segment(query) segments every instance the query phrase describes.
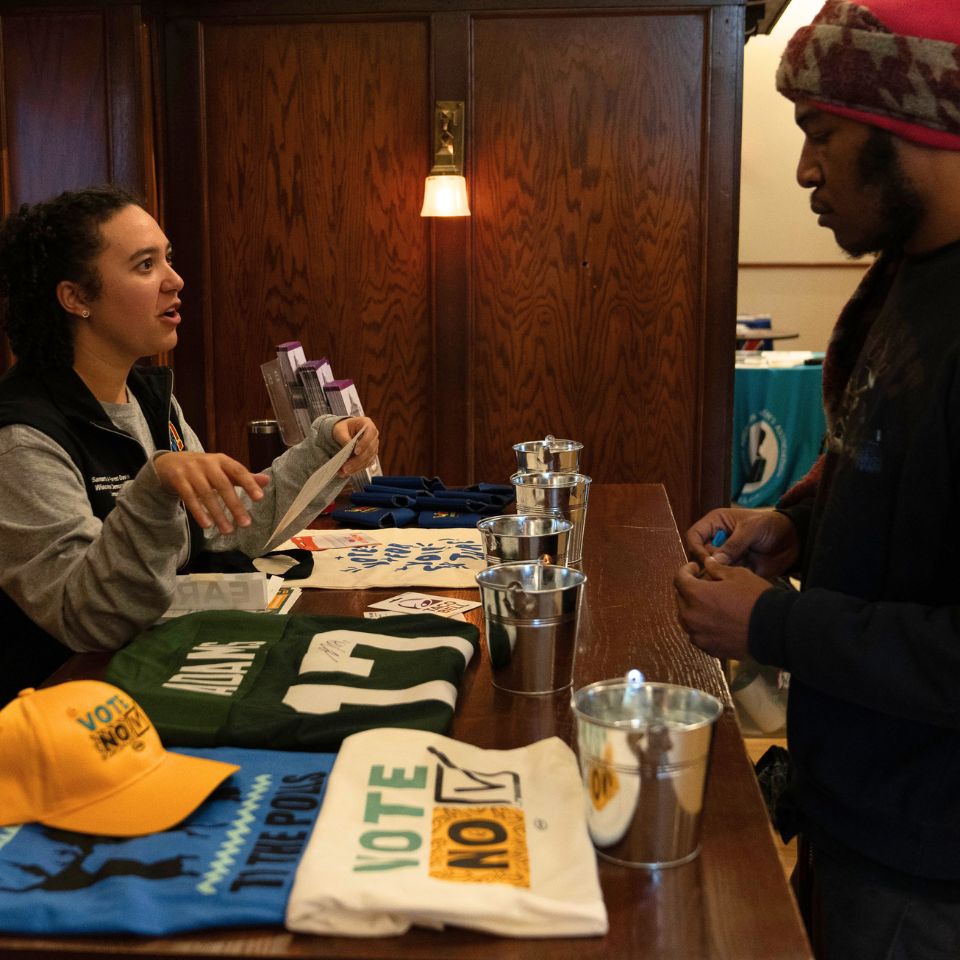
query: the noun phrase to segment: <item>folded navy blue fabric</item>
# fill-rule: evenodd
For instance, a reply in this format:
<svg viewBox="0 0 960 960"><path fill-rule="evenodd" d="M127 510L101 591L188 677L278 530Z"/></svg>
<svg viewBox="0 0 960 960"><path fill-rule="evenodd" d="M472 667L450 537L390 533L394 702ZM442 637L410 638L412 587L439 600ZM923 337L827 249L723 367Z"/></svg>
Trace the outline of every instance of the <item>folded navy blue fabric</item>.
<svg viewBox="0 0 960 960"><path fill-rule="evenodd" d="M515 487L511 484L500 484L484 482L480 482L476 484L462 488L469 492L487 493L507 497L506 502L512 502L515 498Z"/></svg>
<svg viewBox="0 0 960 960"><path fill-rule="evenodd" d="M497 493L476 491L469 488L449 488L445 490L433 491L431 495L436 498L447 499L457 499L503 506L512 501L515 497L511 494L509 498Z"/></svg>
<svg viewBox="0 0 960 960"><path fill-rule="evenodd" d="M421 511L418 516L417 525L422 528L474 528L481 518L480 514L475 513L440 511Z"/></svg>
<svg viewBox="0 0 960 960"><path fill-rule="evenodd" d="M482 513L493 506L499 509L499 505L492 505L483 501L471 499L466 496L443 498L427 494L421 494L416 497L415 506L418 510L458 511L472 513Z"/></svg>
<svg viewBox="0 0 960 960"><path fill-rule="evenodd" d="M426 527L473 527L481 518L502 513L504 508L515 500L515 492L512 485L481 482L465 487L447 488L439 478L410 475L375 476L360 490L349 495L351 506L332 511L333 519L344 525L373 528L415 525Z"/></svg>
<svg viewBox="0 0 960 960"><path fill-rule="evenodd" d="M445 489L445 486L439 477L428 478L423 476L401 475L393 475L391 476L378 476L371 478L371 483L377 486L381 485L428 490Z"/></svg>
<svg viewBox="0 0 960 960"><path fill-rule="evenodd" d="M334 510L331 515L333 519L350 527L384 528L391 527L401 527L409 525L415 521L416 515L414 510L402 507L390 508L379 508L371 506L357 506L350 508L345 508Z"/></svg>
<svg viewBox="0 0 960 960"><path fill-rule="evenodd" d="M349 497L350 502L356 505L373 506L389 508L412 506L416 499L409 490L404 493L381 492L372 490L368 484L364 490L352 493Z"/></svg>
<svg viewBox="0 0 960 960"><path fill-rule="evenodd" d="M375 484L371 481L363 485L362 491L371 493L382 494L390 493L413 498L419 493L423 493L430 492L423 488L420 489L411 487L390 486L383 484Z"/></svg>

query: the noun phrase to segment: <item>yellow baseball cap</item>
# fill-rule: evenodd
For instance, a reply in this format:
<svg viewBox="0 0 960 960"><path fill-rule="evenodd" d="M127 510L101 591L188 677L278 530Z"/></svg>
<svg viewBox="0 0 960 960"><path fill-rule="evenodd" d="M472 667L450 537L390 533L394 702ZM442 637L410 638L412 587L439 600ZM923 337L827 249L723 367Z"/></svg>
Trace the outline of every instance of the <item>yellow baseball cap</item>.
<svg viewBox="0 0 960 960"><path fill-rule="evenodd" d="M194 811L221 782L240 768L235 765L166 751L144 710L123 690L101 681L77 680L38 690L27 688L0 711L0 827L35 821L60 829L114 836L134 836L169 829Z"/></svg>

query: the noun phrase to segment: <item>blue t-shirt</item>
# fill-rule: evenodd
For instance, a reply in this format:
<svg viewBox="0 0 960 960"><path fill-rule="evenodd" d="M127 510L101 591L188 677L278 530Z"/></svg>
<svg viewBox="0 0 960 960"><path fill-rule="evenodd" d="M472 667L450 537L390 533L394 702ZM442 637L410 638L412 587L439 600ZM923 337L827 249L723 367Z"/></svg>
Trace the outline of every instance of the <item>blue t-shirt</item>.
<svg viewBox="0 0 960 960"><path fill-rule="evenodd" d="M35 823L0 828L0 930L15 933L77 934L96 933L129 933L156 936L203 928L248 925L282 925L295 872L320 808L334 754L227 748L180 748L177 752L239 765L241 769L222 783L192 815L170 830L135 838L106 837L65 831Z"/></svg>

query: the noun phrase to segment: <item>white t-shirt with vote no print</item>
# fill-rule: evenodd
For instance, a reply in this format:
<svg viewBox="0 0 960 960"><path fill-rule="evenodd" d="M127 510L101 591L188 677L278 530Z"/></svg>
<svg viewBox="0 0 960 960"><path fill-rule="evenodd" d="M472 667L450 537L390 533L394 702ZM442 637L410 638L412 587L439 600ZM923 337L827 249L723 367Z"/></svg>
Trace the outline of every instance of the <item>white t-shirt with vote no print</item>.
<svg viewBox="0 0 960 960"><path fill-rule="evenodd" d="M297 873L287 908L286 927L297 932L354 936L400 935L414 925L436 928L453 925L514 937L567 937L605 934L608 924L598 878L595 854L587 831L580 775L571 749L555 736L515 750L485 750L425 731L380 728L356 734L344 740L331 775L324 804Z"/></svg>

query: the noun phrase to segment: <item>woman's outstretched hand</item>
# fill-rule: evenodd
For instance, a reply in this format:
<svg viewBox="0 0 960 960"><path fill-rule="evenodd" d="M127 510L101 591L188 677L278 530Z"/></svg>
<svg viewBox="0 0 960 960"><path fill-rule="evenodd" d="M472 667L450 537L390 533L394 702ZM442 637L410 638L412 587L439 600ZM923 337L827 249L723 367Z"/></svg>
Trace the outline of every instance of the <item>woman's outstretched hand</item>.
<svg viewBox="0 0 960 960"><path fill-rule="evenodd" d="M251 519L235 488L241 487L254 502L263 498L262 488L268 484L269 478L262 474L253 474L242 464L224 454L182 451L161 454L153 459L153 466L163 487L180 497L185 507L205 530L215 524L222 534L230 533L236 525L242 527L250 526Z"/></svg>

